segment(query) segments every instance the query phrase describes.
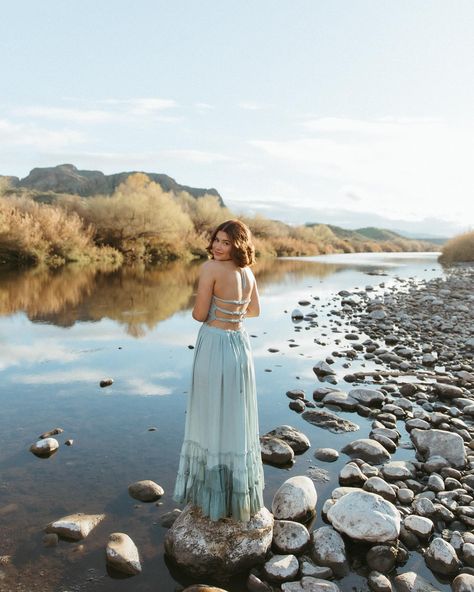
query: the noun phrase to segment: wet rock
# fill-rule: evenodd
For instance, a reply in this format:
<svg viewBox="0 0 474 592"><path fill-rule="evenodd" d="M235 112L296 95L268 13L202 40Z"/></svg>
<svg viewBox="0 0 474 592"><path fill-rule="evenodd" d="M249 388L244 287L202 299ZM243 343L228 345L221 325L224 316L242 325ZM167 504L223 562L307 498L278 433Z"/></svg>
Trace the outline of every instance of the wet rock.
<svg viewBox="0 0 474 592"><path fill-rule="evenodd" d="M344 419L335 414L325 410L317 409L308 409L303 413L301 417L310 423L317 426L328 430L333 433L339 433L350 432L359 430L359 426L350 420Z"/></svg>
<svg viewBox="0 0 474 592"><path fill-rule="evenodd" d="M57 427L58 428L53 428L53 429L43 433L39 436L40 439L44 439L49 438L53 436L58 435L64 432L64 429Z"/></svg>
<svg viewBox="0 0 474 592"><path fill-rule="evenodd" d="M371 439L357 439L342 448L342 452L348 455L352 458L359 458L368 462L376 464L381 464L391 459L391 457L388 451L379 443Z"/></svg>
<svg viewBox="0 0 474 592"><path fill-rule="evenodd" d="M462 388L453 385L441 383L435 383L432 388L435 393L440 397L450 399L456 398L464 396L464 392Z"/></svg>
<svg viewBox="0 0 474 592"><path fill-rule="evenodd" d="M83 540L91 531L97 525L105 518L105 514L90 515L79 513L74 514L65 516L51 523L45 528L45 532L50 533L55 533L62 537L75 540Z"/></svg>
<svg viewBox="0 0 474 592"><path fill-rule="evenodd" d="M404 524L405 528L411 532L412 532L419 538L426 541L434 530L434 524L429 518L415 515L410 515L405 517Z"/></svg>
<svg viewBox="0 0 474 592"><path fill-rule="evenodd" d="M339 483L344 486L349 485L358 485L362 486L367 480L367 478L362 472L356 463L350 462L343 467L339 473Z"/></svg>
<svg viewBox="0 0 474 592"><path fill-rule="evenodd" d="M411 571L399 575L394 578L394 581L396 592L440 592L440 589L435 587L420 575Z"/></svg>
<svg viewBox="0 0 474 592"><path fill-rule="evenodd" d="M309 542L310 539L310 535L306 527L300 523L286 520L275 520L273 531L273 545L278 553L285 554L297 554L303 551Z"/></svg>
<svg viewBox="0 0 474 592"><path fill-rule="evenodd" d="M275 519L282 520L305 521L316 512L317 495L316 490L311 479L305 476L296 476L288 479L282 484L275 494L272 504L272 511Z"/></svg>
<svg viewBox="0 0 474 592"><path fill-rule="evenodd" d="M59 442L55 438L47 437L48 438L38 440L38 441L30 446L30 451L38 456L51 456L59 447Z"/></svg>
<svg viewBox="0 0 474 592"><path fill-rule="evenodd" d="M379 495L388 501L392 503L396 500L396 494L393 488L385 481L377 476L373 476L375 477L371 477L364 483L363 488L365 491Z"/></svg>
<svg viewBox="0 0 474 592"><path fill-rule="evenodd" d="M101 388L104 388L112 385L114 381L113 380L112 378L107 378L109 379L105 379L101 380L99 384Z"/></svg>
<svg viewBox="0 0 474 592"><path fill-rule="evenodd" d="M261 580L256 576L254 574L250 573L247 580L247 590L250 592L273 592L273 588L267 583Z"/></svg>
<svg viewBox="0 0 474 592"><path fill-rule="evenodd" d="M130 575L135 575L141 572L141 565L138 550L132 539L127 534L118 532L110 534L106 549L106 559L109 566L118 571Z"/></svg>
<svg viewBox="0 0 474 592"><path fill-rule="evenodd" d="M464 574L457 575L452 584L452 592L474 592L474 575L470 574Z"/></svg>
<svg viewBox="0 0 474 592"><path fill-rule="evenodd" d="M465 467L466 457L464 447L464 441L460 435L450 432L436 429L424 430L415 429L411 431L410 436L418 452L425 455L429 458L436 455L444 458L455 467Z"/></svg>
<svg viewBox="0 0 474 592"><path fill-rule="evenodd" d="M444 491L445 487L444 482L440 475L439 475L435 473L431 474L428 480L427 487L432 491L437 492Z"/></svg>
<svg viewBox="0 0 474 592"><path fill-rule="evenodd" d="M303 320L304 316L304 314L298 309L294 309L291 314L291 316L292 320L299 321Z"/></svg>
<svg viewBox="0 0 474 592"><path fill-rule="evenodd" d="M416 477L416 471L415 467L411 462L407 461L392 461L385 464L382 468L382 473L385 479L393 481L399 480L403 480Z"/></svg>
<svg viewBox="0 0 474 592"><path fill-rule="evenodd" d="M49 533L51 534L45 534L43 537L42 541L44 546L49 548L50 547L55 547L59 544L59 539L58 535L54 533Z"/></svg>
<svg viewBox="0 0 474 592"><path fill-rule="evenodd" d="M355 399L351 397L346 393L342 391L332 391L324 397L323 402L326 405L333 405L339 407L340 409L347 410L351 411L355 409L358 403Z"/></svg>
<svg viewBox="0 0 474 592"><path fill-rule="evenodd" d="M145 502L152 502L157 500L164 495L164 491L162 487L153 481L151 480L141 480L129 485L128 490L131 497L138 500Z"/></svg>
<svg viewBox="0 0 474 592"><path fill-rule="evenodd" d="M334 369L328 364L324 361L319 361L314 365L313 370L315 374L316 374L318 378L332 375L336 375L336 373Z"/></svg>
<svg viewBox="0 0 474 592"><path fill-rule="evenodd" d="M390 580L386 576L379 572L375 571L371 571L368 577L368 582L370 589L374 592L392 592L392 586Z"/></svg>
<svg viewBox="0 0 474 592"><path fill-rule="evenodd" d="M179 516L182 512L180 509L176 508L164 514L160 517L160 524L162 527L169 528L173 525L175 521Z"/></svg>
<svg viewBox="0 0 474 592"><path fill-rule="evenodd" d="M290 445L281 439L274 436L260 436L261 454L263 462L267 462L276 465L280 465L284 466L290 464L294 461L294 452Z"/></svg>
<svg viewBox="0 0 474 592"><path fill-rule="evenodd" d="M321 461L328 462L332 462L336 461L339 457L339 453L335 449L329 448L318 448L314 453L315 458Z"/></svg>
<svg viewBox="0 0 474 592"><path fill-rule="evenodd" d="M224 580L263 561L271 544L273 527L273 517L267 509L263 508L246 523L227 518L214 522L203 516L200 509L189 504L183 511L166 534L164 544L166 553L179 569L197 579L210 576L218 580Z"/></svg>
<svg viewBox="0 0 474 592"><path fill-rule="evenodd" d="M209 586L205 584L196 584L185 588L182 592L228 592L224 589L212 586ZM270 588L266 588L268 589L264 592L272 592Z"/></svg>
<svg viewBox="0 0 474 592"><path fill-rule="evenodd" d="M324 526L313 531L311 544L312 554L316 562L320 565L325 566L330 568L336 576L341 577L348 573L348 564L344 542L340 534L330 526Z"/></svg>
<svg viewBox="0 0 474 592"><path fill-rule="evenodd" d="M366 561L370 568L370 569L384 574L392 571L395 566L397 555L397 550L395 547L388 545L375 545L366 553Z"/></svg>
<svg viewBox="0 0 474 592"><path fill-rule="evenodd" d="M362 388L357 388L349 390L349 395L354 399L360 403L369 407L381 405L385 400L385 395L380 391L374 389Z"/></svg>
<svg viewBox="0 0 474 592"><path fill-rule="evenodd" d="M297 574L299 570L299 564L297 559L294 555L288 554L290 555L275 555L263 565L263 575L270 580L276 582L284 582L293 579Z"/></svg>
<svg viewBox="0 0 474 592"><path fill-rule="evenodd" d="M457 557L455 550L450 543L439 537L432 540L424 556L426 564L432 571L446 575L450 575L456 573L460 566L460 562Z"/></svg>
<svg viewBox="0 0 474 592"><path fill-rule="evenodd" d="M301 400L294 400L289 403L289 408L294 411L301 413L305 410L305 403Z"/></svg>
<svg viewBox="0 0 474 592"><path fill-rule="evenodd" d="M327 518L335 529L356 540L380 543L397 539L400 531L400 515L395 506L378 495L360 490L343 495L328 511Z"/></svg>
<svg viewBox="0 0 474 592"><path fill-rule="evenodd" d="M411 504L414 498L414 493L411 489L407 488L399 488L397 491L397 498L401 504Z"/></svg>

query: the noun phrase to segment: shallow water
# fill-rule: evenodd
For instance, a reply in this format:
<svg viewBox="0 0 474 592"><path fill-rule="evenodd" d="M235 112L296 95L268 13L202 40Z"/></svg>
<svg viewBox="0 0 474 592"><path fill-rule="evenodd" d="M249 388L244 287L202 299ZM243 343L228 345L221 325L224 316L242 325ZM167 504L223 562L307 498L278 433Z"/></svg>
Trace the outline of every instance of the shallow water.
<svg viewBox="0 0 474 592"><path fill-rule="evenodd" d="M159 525L159 515L176 507L171 497L184 427L184 413L195 339L199 326L189 315L199 267L177 264L161 270L127 269L116 271L68 269L62 272L4 272L0 277L0 555L11 555L11 565L0 566L0 590L84 591L170 591L190 581L166 565L162 546L166 530ZM318 382L312 370L313 363L334 352L337 337L345 347L343 335L334 332L333 295L341 290L365 289L368 284L377 288L372 294L382 293L381 281L388 287L403 278L429 279L443 273L435 254L396 254L343 255L264 261L255 266L262 299L262 316L245 322L253 344L257 383L261 433L287 423L307 433L313 446L288 470L265 466L265 501L268 508L275 492L284 480L316 466L329 471L329 482L315 482L320 507L337 483L337 476L346 456L331 464L316 462L311 451L323 445L340 449L354 434L335 435L309 424L288 408L287 389L303 388L309 399ZM82 543L60 542L57 548L45 548L42 543L43 525L68 513L106 513L107 517ZM109 533L118 531L129 533L141 552L143 572L140 576L117 580L106 572L103 549ZM160 505L136 503L126 492L131 481L153 479L166 490ZM58 452L48 459L36 458L28 449L40 433L58 426L63 428ZM319 327L306 330L306 324L293 324L290 313L296 307L317 312ZM424 566L423 558L413 553L406 567L421 572L441 589L446 589ZM354 573L339 583L342 590L367 590L366 579ZM356 360L349 371L341 367L344 358L335 363L342 390L351 389L341 378L362 362ZM356 437L365 437L370 430L369 420L343 412L362 427ZM113 386L101 390L98 381L111 376L114 380ZM399 448L393 458L409 458L412 452ZM236 591L246 588L237 580L227 588ZM299 307L298 300L310 300L311 306ZM62 445L68 439L74 439L72 448ZM314 526L323 525L319 515ZM280 350L270 354L269 347Z"/></svg>

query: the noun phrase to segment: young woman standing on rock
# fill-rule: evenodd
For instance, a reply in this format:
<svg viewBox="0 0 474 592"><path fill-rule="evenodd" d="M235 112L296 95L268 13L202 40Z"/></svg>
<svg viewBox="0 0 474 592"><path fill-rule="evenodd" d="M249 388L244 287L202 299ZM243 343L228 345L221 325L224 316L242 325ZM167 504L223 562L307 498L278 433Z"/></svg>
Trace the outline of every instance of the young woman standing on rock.
<svg viewBox="0 0 474 592"><path fill-rule="evenodd" d="M195 349L191 389L188 401L185 430L174 494L175 502L189 502L201 508L203 515L215 521L226 516L246 523L263 505L263 493L264 481L258 430L258 418L254 369L248 335L242 325L243 317L256 317L260 314L259 297L255 278L249 267L256 260L249 227L237 220L230 220L219 225L212 235L208 249L212 259L202 264L193 315L194 319L202 322Z"/></svg>

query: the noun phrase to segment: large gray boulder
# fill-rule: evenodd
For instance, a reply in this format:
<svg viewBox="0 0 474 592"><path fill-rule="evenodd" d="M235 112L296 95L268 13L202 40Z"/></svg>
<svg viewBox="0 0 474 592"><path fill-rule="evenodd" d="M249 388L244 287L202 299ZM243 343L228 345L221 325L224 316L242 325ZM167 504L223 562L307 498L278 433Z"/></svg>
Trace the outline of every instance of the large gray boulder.
<svg viewBox="0 0 474 592"><path fill-rule="evenodd" d="M349 391L349 395L360 403L367 406L371 406L380 405L384 402L386 397L381 391L373 389L365 388L357 388Z"/></svg>
<svg viewBox="0 0 474 592"><path fill-rule="evenodd" d="M396 540L400 532L400 514L394 505L378 495L361 490L358 490L347 494L338 499L328 510L327 517L335 529L356 540L379 543Z"/></svg>
<svg viewBox="0 0 474 592"><path fill-rule="evenodd" d="M466 457L463 438L458 434L442 430L434 429L426 430L414 429L410 432L410 436L418 452L426 458L435 456L439 456L445 459L455 467L460 468L464 467L466 462Z"/></svg>
<svg viewBox="0 0 474 592"><path fill-rule="evenodd" d="M318 565L330 567L335 574L340 577L344 576L348 571L348 564L344 542L340 534L330 526L324 526L312 532L312 543L311 547L313 557Z"/></svg>
<svg viewBox="0 0 474 592"><path fill-rule="evenodd" d="M301 453L306 451L311 445L307 436L303 433L295 429L294 427L286 425L282 425L267 433L266 436L272 436L280 439L287 443L292 448L295 453Z"/></svg>
<svg viewBox="0 0 474 592"><path fill-rule="evenodd" d="M316 490L312 480L308 477L304 476L296 476L290 478L284 482L275 494L272 504L272 509L275 519L282 520L305 521L314 514L316 510L317 496Z"/></svg>
<svg viewBox="0 0 474 592"><path fill-rule="evenodd" d="M164 544L166 554L182 570L197 579L206 576L212 576L218 580L225 580L235 574L248 569L264 560L272 541L273 529L273 516L266 508L262 508L247 523L236 521L230 518L213 521L203 516L201 511L197 506L188 505L174 523L166 535Z"/></svg>
<svg viewBox="0 0 474 592"><path fill-rule="evenodd" d="M440 537L436 537L431 542L424 556L426 563L431 570L446 575L451 575L457 572L461 564L458 558L455 550L451 544Z"/></svg>
<svg viewBox="0 0 474 592"><path fill-rule="evenodd" d="M391 459L391 456L384 446L375 440L362 438L353 441L343 447L341 451L353 458L359 458L367 462L375 464L381 464Z"/></svg>

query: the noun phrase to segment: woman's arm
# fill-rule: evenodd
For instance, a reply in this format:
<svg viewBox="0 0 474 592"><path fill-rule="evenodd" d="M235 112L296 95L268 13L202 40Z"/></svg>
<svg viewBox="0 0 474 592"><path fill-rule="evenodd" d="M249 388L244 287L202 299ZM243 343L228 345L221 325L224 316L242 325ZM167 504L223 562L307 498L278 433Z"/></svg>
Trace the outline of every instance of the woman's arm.
<svg viewBox="0 0 474 592"><path fill-rule="evenodd" d="M260 314L260 306L259 295L257 285L255 280L254 283L250 298L250 302L247 308L246 317L258 317Z"/></svg>
<svg viewBox="0 0 474 592"><path fill-rule="evenodd" d="M212 267L212 262L210 261L203 264L201 268L196 298L194 307L192 313L193 318L198 321L203 322L207 319L211 302L215 281L215 276Z"/></svg>

